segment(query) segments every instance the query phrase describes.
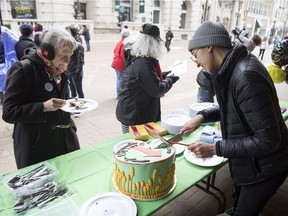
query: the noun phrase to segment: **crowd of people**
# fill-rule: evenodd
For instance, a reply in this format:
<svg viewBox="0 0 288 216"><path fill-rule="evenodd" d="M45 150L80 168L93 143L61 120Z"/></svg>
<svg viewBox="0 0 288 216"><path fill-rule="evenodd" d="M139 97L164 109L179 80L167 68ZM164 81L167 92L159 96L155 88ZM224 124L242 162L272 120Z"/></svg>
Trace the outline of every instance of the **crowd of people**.
<svg viewBox="0 0 288 216"><path fill-rule="evenodd" d="M217 102L219 106L199 111L196 116L186 123L180 132L184 135L192 133L203 123L220 122L222 140L212 144L201 142L190 143L188 149L198 157L203 158L215 155L228 158L231 176L233 183L235 201L232 212L236 216L254 216L259 215L267 202L288 177L288 130L281 114L278 97L271 75L261 61L267 46L267 38L254 34L250 39L240 32L233 32L240 42L233 45L230 34L221 23L206 21L197 28L187 46L192 60L200 70L196 81L199 86L197 102ZM68 25L66 29L53 28L45 30L41 24L34 26L24 23L20 28L21 36L15 44L15 52L18 60L11 67L7 73L6 84L3 100L3 120L14 125L13 137L15 158L18 169L76 150L80 148L76 126L70 114L61 110L68 98L84 98L83 82L84 49L81 38L83 34L86 45L86 51L90 52L90 38L89 31L84 25L83 32L77 24ZM160 29L155 25L145 22L138 33L131 34L127 26L121 30L121 37L111 53L114 57L111 65L117 74L116 91L118 101L115 110L117 119L121 124L123 134L129 132L129 126L161 121L161 97L173 88L179 77L161 70L160 58L164 53L165 47L169 53L173 33L169 28L164 42L160 36ZM251 53L256 46L260 46L259 59Z"/></svg>

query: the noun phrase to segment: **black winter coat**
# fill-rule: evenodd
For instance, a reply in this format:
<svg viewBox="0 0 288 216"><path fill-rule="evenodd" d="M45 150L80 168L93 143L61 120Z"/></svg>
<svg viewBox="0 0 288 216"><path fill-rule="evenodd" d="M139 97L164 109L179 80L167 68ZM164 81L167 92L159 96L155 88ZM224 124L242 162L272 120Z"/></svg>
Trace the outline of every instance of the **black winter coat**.
<svg viewBox="0 0 288 216"><path fill-rule="evenodd" d="M84 37L85 41L89 41L90 40L90 36L89 29L85 28L84 28L82 32L82 34Z"/></svg>
<svg viewBox="0 0 288 216"><path fill-rule="evenodd" d="M280 111L279 103L275 87L264 65L252 54L247 52L247 48L240 44L234 47L226 56L222 64L220 69L212 74L216 95L220 109L214 108L201 112L204 116L205 122L216 120L220 120L223 140L216 143L217 155L229 158L229 164L233 182L240 185L251 184L265 180L282 172L288 168L288 131Z"/></svg>
<svg viewBox="0 0 288 216"><path fill-rule="evenodd" d="M128 126L133 125L141 124L149 122L158 122L161 118L160 97L164 94L169 91L172 86L172 81L169 77L163 80L160 80L157 74L156 67L159 61L150 57L138 58L130 56L129 63L126 62L126 68L124 74L121 92L118 99L118 103L116 109L116 115L118 120L123 124Z"/></svg>
<svg viewBox="0 0 288 216"><path fill-rule="evenodd" d="M76 74L80 75L83 71L83 66L85 62L84 61L84 49L80 42L77 42L78 46L77 47L74 51L69 61L68 68L67 66L67 71L72 74Z"/></svg>
<svg viewBox="0 0 288 216"><path fill-rule="evenodd" d="M15 47L16 55L18 60L20 61L24 55L28 54L28 53L30 49L30 48L34 48L36 49L37 47L33 40L29 37L20 36L19 41L16 42Z"/></svg>
<svg viewBox="0 0 288 216"><path fill-rule="evenodd" d="M14 144L14 150L17 167L20 168L39 162L79 149L79 142L76 133L76 128L75 124L71 118L69 113L59 110L51 112L43 112L43 102L53 98L57 98L68 99L69 95L67 77L64 73L61 76L61 92L57 87L56 83L52 77L46 71L44 64L36 54L29 56L30 62L28 70L24 71L21 62L14 63L7 74L6 90L4 95L3 108L3 113L2 117L5 122L14 124L13 138ZM61 125L69 126L69 128L61 128Z"/></svg>

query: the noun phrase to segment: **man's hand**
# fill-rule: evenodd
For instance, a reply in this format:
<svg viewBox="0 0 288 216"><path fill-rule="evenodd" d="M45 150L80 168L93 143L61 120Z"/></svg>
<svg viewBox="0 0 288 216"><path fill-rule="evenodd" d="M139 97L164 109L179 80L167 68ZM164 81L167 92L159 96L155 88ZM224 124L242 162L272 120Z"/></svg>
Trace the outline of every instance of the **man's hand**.
<svg viewBox="0 0 288 216"><path fill-rule="evenodd" d="M66 104L66 100L57 98L53 98L49 100L44 102L43 105L43 110L44 112L55 111L61 108Z"/></svg>
<svg viewBox="0 0 288 216"><path fill-rule="evenodd" d="M203 142L195 142L188 146L188 148L189 150L194 153L197 157L201 158L205 158L210 157L214 155L216 155L216 145L214 144L210 144Z"/></svg>
<svg viewBox="0 0 288 216"><path fill-rule="evenodd" d="M181 128L181 130L179 131L181 131L183 135L187 135L195 131L201 124L203 120L203 116L201 115L196 115L194 118L185 123L183 128Z"/></svg>

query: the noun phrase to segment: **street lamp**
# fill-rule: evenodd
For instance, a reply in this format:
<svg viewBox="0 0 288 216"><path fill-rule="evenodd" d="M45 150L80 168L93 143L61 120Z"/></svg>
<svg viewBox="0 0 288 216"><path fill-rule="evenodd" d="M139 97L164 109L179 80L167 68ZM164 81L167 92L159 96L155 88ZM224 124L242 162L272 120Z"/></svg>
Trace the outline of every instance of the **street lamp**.
<svg viewBox="0 0 288 216"><path fill-rule="evenodd" d="M76 9L76 19L81 20L79 19L83 19L82 18L80 14L80 4L79 0L77 0Z"/></svg>
<svg viewBox="0 0 288 216"><path fill-rule="evenodd" d="M208 4L208 0L206 0L204 10L204 14L203 21L204 23L207 19L208 21L207 16Z"/></svg>
<svg viewBox="0 0 288 216"><path fill-rule="evenodd" d="M238 11L236 13L236 26L238 26L239 22L239 18L241 17L242 11L241 9L243 1L241 0L239 0L238 5Z"/></svg>
<svg viewBox="0 0 288 216"><path fill-rule="evenodd" d="M273 32L272 36L275 37L276 31L275 27L276 21L275 19L273 22Z"/></svg>

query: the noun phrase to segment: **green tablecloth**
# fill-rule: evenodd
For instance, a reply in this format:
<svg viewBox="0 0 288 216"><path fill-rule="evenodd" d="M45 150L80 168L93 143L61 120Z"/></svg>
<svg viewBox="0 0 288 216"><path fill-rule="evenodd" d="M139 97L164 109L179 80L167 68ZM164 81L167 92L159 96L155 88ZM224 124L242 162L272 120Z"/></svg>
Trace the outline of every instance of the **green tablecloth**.
<svg viewBox="0 0 288 216"><path fill-rule="evenodd" d="M113 164L114 160L112 147L117 143L123 140L132 139L129 134L123 135L102 143L73 152L47 161L58 169L58 173L55 179L56 182L66 182L69 189L75 193L70 197L80 209L87 199L94 196L99 193L116 191L114 188L112 181L113 173ZM226 159L222 164L215 167L201 167L190 163L182 156L176 157L176 180L177 182L175 190L167 197L156 201L135 201L137 206L138 216L150 215L183 193L188 189L203 179L204 179L222 167L227 161ZM0 186L0 215L7 216L14 215L13 208L12 208L15 201L6 186L1 183ZM196 132L184 138L184 142L190 142L196 140Z"/></svg>

